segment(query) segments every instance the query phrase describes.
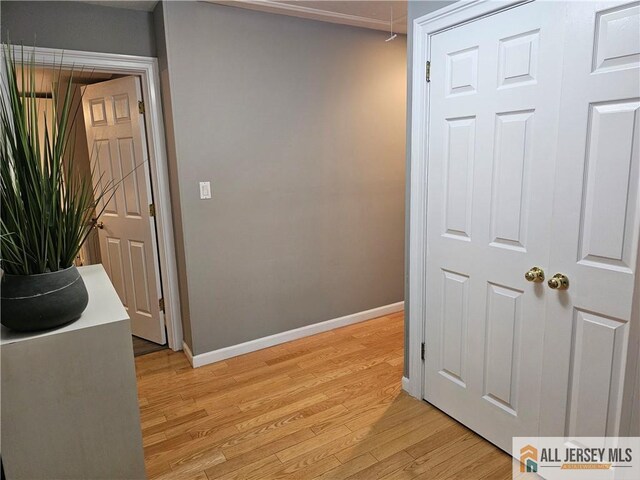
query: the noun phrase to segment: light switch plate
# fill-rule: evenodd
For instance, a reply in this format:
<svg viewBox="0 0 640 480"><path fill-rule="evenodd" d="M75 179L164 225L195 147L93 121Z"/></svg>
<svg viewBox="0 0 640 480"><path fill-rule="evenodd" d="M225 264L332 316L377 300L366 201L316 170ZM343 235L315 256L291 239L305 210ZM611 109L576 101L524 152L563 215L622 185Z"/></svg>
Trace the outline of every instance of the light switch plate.
<svg viewBox="0 0 640 480"><path fill-rule="evenodd" d="M201 182L199 183L200 189L200 199L210 199L211 197L211 191L210 182L206 181L208 182Z"/></svg>

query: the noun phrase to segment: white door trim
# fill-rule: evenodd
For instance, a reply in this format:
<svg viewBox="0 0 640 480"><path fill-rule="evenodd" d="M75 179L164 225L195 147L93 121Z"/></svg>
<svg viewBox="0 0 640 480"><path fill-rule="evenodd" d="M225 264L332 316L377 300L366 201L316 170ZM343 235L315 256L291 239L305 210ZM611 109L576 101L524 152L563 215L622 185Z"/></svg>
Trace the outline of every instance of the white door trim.
<svg viewBox="0 0 640 480"><path fill-rule="evenodd" d="M141 80L143 96L145 103L145 123L150 162L150 169L156 213L155 220L156 224L163 296L165 300L165 323L167 328L168 346L175 351L182 349L183 340L173 231L164 127L162 112L158 63L157 58L106 53L77 51L35 47L24 47L25 58L30 58L33 53L35 64L60 66L67 68L81 69L99 72L106 72L139 76ZM18 57L23 46L13 45Z"/></svg>
<svg viewBox="0 0 640 480"><path fill-rule="evenodd" d="M428 250L426 243L427 185L427 176L428 154L424 132L428 134L429 84L425 78L425 60L430 59L430 44L432 35L443 31L524 3L528 3L533 0L508 0L502 1L480 0L472 0L458 2L413 20L412 96L410 168L411 172L409 254L409 351L408 378L403 379L403 388L413 397L422 399L424 390L424 363L421 358L421 345L425 340L425 319L426 281L425 260Z"/></svg>

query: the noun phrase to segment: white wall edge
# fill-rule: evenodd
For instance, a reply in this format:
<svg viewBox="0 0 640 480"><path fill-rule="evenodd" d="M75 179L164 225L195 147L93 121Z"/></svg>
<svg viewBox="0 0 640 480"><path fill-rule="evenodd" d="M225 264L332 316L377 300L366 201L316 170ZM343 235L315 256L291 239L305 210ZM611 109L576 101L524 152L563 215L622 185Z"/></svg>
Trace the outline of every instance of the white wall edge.
<svg viewBox="0 0 640 480"><path fill-rule="evenodd" d="M409 395L417 399L421 400L423 399L422 390L422 380L419 378L414 381L411 381L411 378L404 376L402 378L402 390L406 392Z"/></svg>
<svg viewBox="0 0 640 480"><path fill-rule="evenodd" d="M321 322L261 338L197 355L193 355L188 346L183 344L184 352L194 369L195 368L224 360L230 358L309 336L394 313L404 310L404 302L402 301L341 317Z"/></svg>
<svg viewBox="0 0 640 480"><path fill-rule="evenodd" d="M403 376L402 379L402 384L401 382L402 390L404 391L411 395L410 392L410 379L405 376Z"/></svg>
<svg viewBox="0 0 640 480"><path fill-rule="evenodd" d="M193 355L188 345L184 342L182 344L182 348L183 352L187 358L190 364L193 366Z"/></svg>

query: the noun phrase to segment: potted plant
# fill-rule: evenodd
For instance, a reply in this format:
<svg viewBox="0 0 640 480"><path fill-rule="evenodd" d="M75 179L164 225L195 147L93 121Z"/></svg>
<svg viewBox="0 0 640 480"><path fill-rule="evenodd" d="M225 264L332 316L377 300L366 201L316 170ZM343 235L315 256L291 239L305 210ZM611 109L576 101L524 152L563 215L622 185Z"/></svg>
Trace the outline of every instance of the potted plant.
<svg viewBox="0 0 640 480"><path fill-rule="evenodd" d="M53 99L53 112L51 124L45 119L43 137L38 122L35 64L33 56L26 63L22 52L21 70L18 74L15 52L5 45L4 50L5 79L0 96L0 123L2 130L0 139L0 264L2 271L0 290L1 323L7 327L17 331L33 331L56 327L78 319L88 304L88 293L74 262L80 248L93 227L92 219L102 198L116 189L112 183L97 191L92 185L92 180L78 174L73 161L73 142L68 141L77 112L72 112L72 83L70 79L65 87L57 80L51 87L50 95ZM59 81L60 69L55 69ZM41 146L39 138L44 138Z"/></svg>

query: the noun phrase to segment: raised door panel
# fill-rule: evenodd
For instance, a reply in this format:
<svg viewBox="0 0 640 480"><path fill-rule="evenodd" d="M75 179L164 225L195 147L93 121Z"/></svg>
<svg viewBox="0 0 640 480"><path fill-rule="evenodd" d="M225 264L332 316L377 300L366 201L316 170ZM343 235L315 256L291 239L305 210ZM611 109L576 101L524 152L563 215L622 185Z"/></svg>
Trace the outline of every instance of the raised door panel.
<svg viewBox="0 0 640 480"><path fill-rule="evenodd" d="M538 51L539 30L527 32L500 40L499 45L498 88L508 88L516 86L529 85L534 84L537 79Z"/></svg>
<svg viewBox="0 0 640 480"><path fill-rule="evenodd" d="M138 241L130 240L128 243L129 248L130 268L130 275L133 281L133 302L136 313L148 317L152 317L151 303L149 293L151 286L149 285L147 258L148 253L145 243Z"/></svg>
<svg viewBox="0 0 640 480"><path fill-rule="evenodd" d="M107 258L108 266L107 271L117 293L125 308L128 310L129 306L127 291L127 277L124 266L125 262L123 258L124 255L122 243L121 239L107 236L106 241Z"/></svg>
<svg viewBox="0 0 640 480"><path fill-rule="evenodd" d="M130 111L129 98L128 94L125 93L112 96L113 101L114 121L116 123L127 123L131 121Z"/></svg>
<svg viewBox="0 0 640 480"><path fill-rule="evenodd" d="M440 330L442 334L441 345L441 360L440 373L446 378L465 388L467 354L467 336L469 289L469 277L463 274L442 270L442 289L443 293L442 304L441 325Z"/></svg>
<svg viewBox="0 0 640 480"><path fill-rule="evenodd" d="M528 224L529 198L530 185L528 174L530 169L534 112L529 110L527 111L500 113L496 115L492 192L491 225L491 245L496 247L514 249L520 251L526 251L526 232Z"/></svg>
<svg viewBox="0 0 640 480"><path fill-rule="evenodd" d="M114 156L108 139L96 139L92 145L92 159L94 163L92 167L95 170L94 181L99 192L106 193L100 203L104 205L106 200L109 200L104 209L104 215L109 216L118 216L119 212L119 202L116 194L109 201L110 193L114 186L119 180L120 166L116 156Z"/></svg>
<svg viewBox="0 0 640 480"><path fill-rule="evenodd" d="M637 2L623 5L601 11L596 13L595 45L592 71L597 72L603 72L638 67L640 63L640 7Z"/></svg>
<svg viewBox="0 0 640 480"><path fill-rule="evenodd" d="M90 125L94 127L101 126L106 126L108 123L106 108L104 98L97 98L89 100Z"/></svg>
<svg viewBox="0 0 640 480"><path fill-rule="evenodd" d="M447 126L445 178L445 217L444 234L449 237L467 241L471 240L471 225L473 190L473 175L475 148L475 117L469 117L447 120Z"/></svg>
<svg viewBox="0 0 640 480"><path fill-rule="evenodd" d="M447 57L446 77L447 93L450 96L466 94L465 95L476 93L478 86L478 47L473 47L461 51L449 53Z"/></svg>
<svg viewBox="0 0 640 480"><path fill-rule="evenodd" d="M574 327L570 379L570 389L568 411L567 434L573 436L596 436L615 435L615 428L620 411L619 401L623 370L622 363L627 333L627 323L616 319L576 309L574 313Z"/></svg>
<svg viewBox="0 0 640 480"><path fill-rule="evenodd" d="M144 199L141 199L141 192L138 183L138 172L136 171L139 167L135 153L134 139L130 137L116 138L116 141L118 146L119 162L121 169L124 174L122 181L122 188L124 196L124 215L129 218L138 219L142 219L142 206Z"/></svg>
<svg viewBox="0 0 640 480"><path fill-rule="evenodd" d="M594 267L613 269L629 272L635 263L638 228L638 190L640 182L638 132L640 103L637 99L632 101L610 102L590 105L587 149L586 153L585 180L581 219L579 261Z"/></svg>
<svg viewBox="0 0 640 480"><path fill-rule="evenodd" d="M524 292L500 285L489 283L487 291L487 307L485 339L484 378L483 398L513 416L517 416L517 397L521 348L522 296Z"/></svg>

